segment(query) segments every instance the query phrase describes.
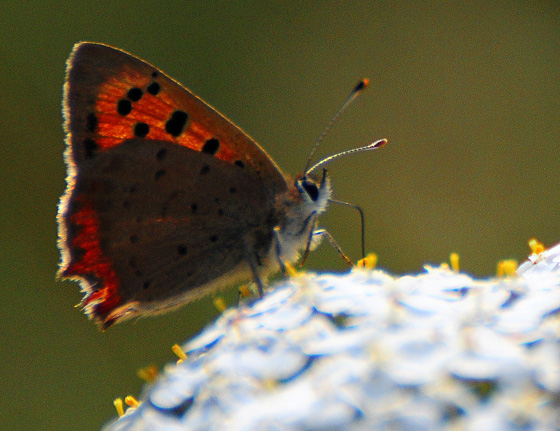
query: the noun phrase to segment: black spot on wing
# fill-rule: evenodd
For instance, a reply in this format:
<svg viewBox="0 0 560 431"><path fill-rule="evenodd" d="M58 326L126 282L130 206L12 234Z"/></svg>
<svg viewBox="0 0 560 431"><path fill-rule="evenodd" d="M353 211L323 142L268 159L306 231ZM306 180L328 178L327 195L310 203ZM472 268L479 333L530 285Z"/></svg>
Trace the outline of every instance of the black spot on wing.
<svg viewBox="0 0 560 431"><path fill-rule="evenodd" d="M156 156L157 160L161 161L165 158L167 151L167 149L163 148L156 153Z"/></svg>
<svg viewBox="0 0 560 431"><path fill-rule="evenodd" d="M140 88L136 87L132 88L127 92L127 95L128 99L134 102L135 102L139 101L142 97L143 96L143 92Z"/></svg>
<svg viewBox="0 0 560 431"><path fill-rule="evenodd" d="M174 111L169 119L166 123L165 128L167 133L171 134L172 136L177 137L182 134L188 119L188 115L186 112L179 110L176 111Z"/></svg>
<svg viewBox="0 0 560 431"><path fill-rule="evenodd" d="M117 104L117 111L121 116L125 116L129 114L132 110L132 104L129 100L125 99L121 99Z"/></svg>
<svg viewBox="0 0 560 431"><path fill-rule="evenodd" d="M220 144L218 139L212 138L208 140L207 140L202 148L202 152L212 155L215 155L219 148Z"/></svg>
<svg viewBox="0 0 560 431"><path fill-rule="evenodd" d="M98 145L93 139L88 138L83 141L84 157L87 159L91 159L99 148Z"/></svg>
<svg viewBox="0 0 560 431"><path fill-rule="evenodd" d="M155 175L155 179L156 181L160 179L160 178L166 174L166 170L165 169L161 169L157 171Z"/></svg>
<svg viewBox="0 0 560 431"><path fill-rule="evenodd" d="M95 132L95 129L96 131L98 125L98 121L97 117L95 113L91 113L87 116L86 121L86 130L89 132Z"/></svg>
<svg viewBox="0 0 560 431"><path fill-rule="evenodd" d="M141 122L135 124L134 129L134 134L136 137L143 138L147 136L149 132L149 125L145 123Z"/></svg>
<svg viewBox="0 0 560 431"><path fill-rule="evenodd" d="M161 88L159 84L156 82L154 82L149 85L148 84L147 90L149 94L154 95L154 96L158 94Z"/></svg>

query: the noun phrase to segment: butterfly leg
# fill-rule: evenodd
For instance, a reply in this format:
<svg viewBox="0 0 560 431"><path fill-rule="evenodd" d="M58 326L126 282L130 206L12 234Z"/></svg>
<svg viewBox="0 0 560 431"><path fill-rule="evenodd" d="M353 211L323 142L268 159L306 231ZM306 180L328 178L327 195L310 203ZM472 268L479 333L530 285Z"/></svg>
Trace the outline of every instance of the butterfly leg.
<svg viewBox="0 0 560 431"><path fill-rule="evenodd" d="M287 275L286 274L286 266L284 262L281 257L281 253L282 249L281 248L280 231L280 227L278 226L273 229L276 241L275 247L276 255L277 260L281 271L283 276Z"/></svg>
<svg viewBox="0 0 560 431"><path fill-rule="evenodd" d="M320 241L325 236L329 242L337 252L344 261L350 266L354 265L350 259L342 250L332 235L327 231L323 229L316 229L311 232L309 243L306 251L312 249L315 241Z"/></svg>
<svg viewBox="0 0 560 431"><path fill-rule="evenodd" d="M308 257L310 252L316 247L321 240L321 236L319 236L314 241L314 237L316 230L317 232L318 217L315 212L311 215L314 216L313 223L313 227L310 229L308 238L306 243L306 247L300 263L300 267L302 267L306 261Z"/></svg>
<svg viewBox="0 0 560 431"><path fill-rule="evenodd" d="M259 261L259 259L257 255L250 257L249 256L248 261L251 271L253 275L253 279L256 285L258 290L259 296L261 298L263 297L264 287L264 285L257 269L257 265Z"/></svg>

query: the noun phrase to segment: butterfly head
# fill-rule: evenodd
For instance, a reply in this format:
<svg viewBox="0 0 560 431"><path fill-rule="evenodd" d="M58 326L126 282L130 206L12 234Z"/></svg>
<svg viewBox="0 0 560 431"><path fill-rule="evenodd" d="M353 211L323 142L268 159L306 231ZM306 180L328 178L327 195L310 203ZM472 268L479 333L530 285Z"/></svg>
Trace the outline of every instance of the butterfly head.
<svg viewBox="0 0 560 431"><path fill-rule="evenodd" d="M307 248L312 237L312 232L315 230L318 216L326 210L331 194L330 182L325 169L320 180L309 174L301 174L296 177L294 185L284 200L280 202L279 207L281 218L278 228L278 235L280 242L280 255L282 261L291 263L298 259L301 251Z"/></svg>
<svg viewBox="0 0 560 431"><path fill-rule="evenodd" d="M306 174L296 177L295 186L303 200L303 205L310 208L311 212L315 212L317 214L323 212L326 208L332 192L329 179L327 175L327 170L323 169L322 179L318 181L314 178Z"/></svg>

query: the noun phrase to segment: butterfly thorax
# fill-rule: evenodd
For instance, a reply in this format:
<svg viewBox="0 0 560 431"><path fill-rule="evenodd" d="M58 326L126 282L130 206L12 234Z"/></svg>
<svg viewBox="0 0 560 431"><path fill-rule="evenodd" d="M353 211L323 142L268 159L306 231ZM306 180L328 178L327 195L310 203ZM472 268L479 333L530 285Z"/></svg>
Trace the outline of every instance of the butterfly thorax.
<svg viewBox="0 0 560 431"><path fill-rule="evenodd" d="M280 257L283 262L293 262L298 259L300 251L304 250L312 244L312 234L316 227L318 215L326 210L331 193L330 182L325 172L320 182L308 176L299 175L286 195L282 197L276 206L279 210L279 224L277 228L279 245Z"/></svg>

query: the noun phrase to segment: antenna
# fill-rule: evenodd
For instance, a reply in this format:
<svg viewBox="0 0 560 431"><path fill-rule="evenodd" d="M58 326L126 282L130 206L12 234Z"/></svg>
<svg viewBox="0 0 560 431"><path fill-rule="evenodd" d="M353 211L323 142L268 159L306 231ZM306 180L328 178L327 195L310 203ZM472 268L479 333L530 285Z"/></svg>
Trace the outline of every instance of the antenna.
<svg viewBox="0 0 560 431"><path fill-rule="evenodd" d="M308 169L312 158L315 152L325 136L335 123L340 116L346 109L356 98L369 84L369 79L364 78L356 85L339 110L335 114L329 122L315 142L309 155L304 171L304 175L313 170L314 169Z"/></svg>
<svg viewBox="0 0 560 431"><path fill-rule="evenodd" d="M335 159L352 154L377 149L388 143L387 139L381 139L366 146L352 149L341 152L327 157L323 159L304 172L304 176L321 167L329 163Z"/></svg>

